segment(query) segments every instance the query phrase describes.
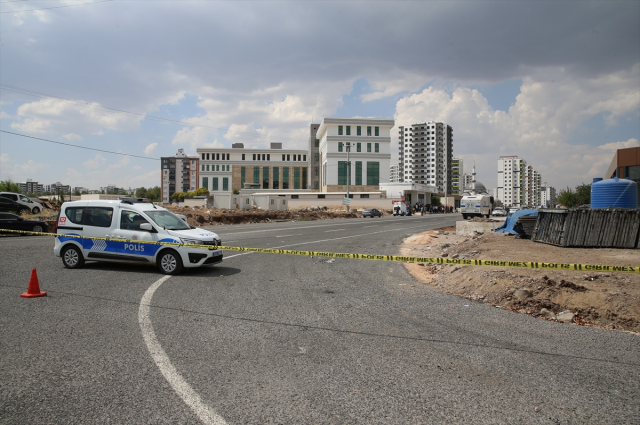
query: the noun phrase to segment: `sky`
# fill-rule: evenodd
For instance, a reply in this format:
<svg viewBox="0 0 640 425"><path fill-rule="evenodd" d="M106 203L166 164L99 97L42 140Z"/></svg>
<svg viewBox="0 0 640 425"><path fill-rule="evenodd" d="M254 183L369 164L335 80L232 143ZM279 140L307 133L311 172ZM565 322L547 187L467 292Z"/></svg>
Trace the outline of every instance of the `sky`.
<svg viewBox="0 0 640 425"><path fill-rule="evenodd" d="M0 1L0 131L0 179L66 184L94 189L113 184L127 189L160 185L159 157L173 155L181 148L193 155L198 147L228 147L239 141L247 148L268 147L271 142L281 142L285 148L307 148L310 124L326 117L394 118L397 126L429 121L445 122L453 127L453 155L463 159L466 173L476 163L477 179L490 188L497 186L497 162L500 155L517 155L541 173L543 181L559 189L585 183L604 174L617 149L640 146L640 1L366 1L84 0ZM392 161L397 161L397 129L392 134ZM116 155L52 142L133 155Z"/></svg>

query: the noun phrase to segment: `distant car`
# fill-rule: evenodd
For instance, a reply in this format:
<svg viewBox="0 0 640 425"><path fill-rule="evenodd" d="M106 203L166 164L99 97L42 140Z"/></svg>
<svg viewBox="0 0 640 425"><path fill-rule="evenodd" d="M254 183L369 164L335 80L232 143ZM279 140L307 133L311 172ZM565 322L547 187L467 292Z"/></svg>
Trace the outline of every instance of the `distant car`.
<svg viewBox="0 0 640 425"><path fill-rule="evenodd" d="M0 197L7 198L24 206L24 210L25 209L29 210L32 214L36 214L42 211L42 206L39 202L35 202L31 199L24 195L16 193L10 192L0 192Z"/></svg>
<svg viewBox="0 0 640 425"><path fill-rule="evenodd" d="M39 220L28 220L14 214L0 212L0 229L15 230L31 231L36 232L47 232L49 227L47 222Z"/></svg>
<svg viewBox="0 0 640 425"><path fill-rule="evenodd" d="M506 216L507 214L507 212L501 207L497 207L493 210L492 215L495 216Z"/></svg>
<svg viewBox="0 0 640 425"><path fill-rule="evenodd" d="M512 214L520 210L519 209L518 207L512 207L510 208L509 209L509 214Z"/></svg>
<svg viewBox="0 0 640 425"><path fill-rule="evenodd" d="M0 197L0 212L15 212L19 214L24 211L30 211L29 208L17 202L5 197Z"/></svg>
<svg viewBox="0 0 640 425"><path fill-rule="evenodd" d="M376 216L381 217L382 215L380 211L376 209L365 209L362 214L363 214L363 218L369 217L373 217L372 218Z"/></svg>

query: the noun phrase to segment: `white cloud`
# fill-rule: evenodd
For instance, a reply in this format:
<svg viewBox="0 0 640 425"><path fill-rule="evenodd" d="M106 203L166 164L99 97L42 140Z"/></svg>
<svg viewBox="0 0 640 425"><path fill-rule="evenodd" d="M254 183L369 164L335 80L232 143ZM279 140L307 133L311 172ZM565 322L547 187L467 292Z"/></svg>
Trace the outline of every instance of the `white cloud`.
<svg viewBox="0 0 640 425"><path fill-rule="evenodd" d="M621 149L630 148L640 146L640 142L636 138L631 138L626 141L613 142L598 146L598 148L605 150L611 151L615 151Z"/></svg>
<svg viewBox="0 0 640 425"><path fill-rule="evenodd" d="M380 99L398 94L407 91L414 92L424 85L427 80L426 75L399 71L397 69L392 75L386 76L376 76L369 78L371 93L367 93L361 96L363 102L367 102Z"/></svg>
<svg viewBox="0 0 640 425"><path fill-rule="evenodd" d="M37 163L35 160L29 160L25 163L16 163L12 161L8 154L0 154L0 175L4 178L10 178L16 182L21 182L25 181L29 178L33 178L39 175L42 171L48 167L48 164Z"/></svg>
<svg viewBox="0 0 640 425"><path fill-rule="evenodd" d="M22 132L46 134L66 134L77 139L79 133L85 134L100 135L104 134L105 130L122 131L134 131L140 128L139 122L143 117L104 111L100 109L97 103L86 104L82 103L50 98L46 98L38 101L20 105L17 110L17 114L20 120L12 123L11 128Z"/></svg>
<svg viewBox="0 0 640 425"><path fill-rule="evenodd" d="M147 155L151 155L155 152L158 145L158 143L152 143L148 145L147 146L144 151L145 154Z"/></svg>
<svg viewBox="0 0 640 425"><path fill-rule="evenodd" d="M563 69L549 69L523 79L520 93L508 112L492 109L487 100L479 91L460 86L450 95L443 90L431 87L418 94L405 97L396 103L396 125L406 125L430 120L446 122L454 129L454 155L462 151L466 171L476 162L479 179L489 188L495 186L497 178L496 169L497 160L500 155L518 155L540 172L543 180L554 186L573 186L603 175L612 158L602 150L610 150L618 146L632 146L636 139L599 146L568 144L585 121L602 114L613 119L634 116L640 106L640 88L637 84L637 77L640 67L636 66L630 72L625 71L592 79L569 77Z"/></svg>
<svg viewBox="0 0 640 425"><path fill-rule="evenodd" d="M90 169L98 169L103 166L103 164L108 160L99 154L96 154L95 157L83 162L84 167Z"/></svg>
<svg viewBox="0 0 640 425"><path fill-rule="evenodd" d="M69 134L62 136L66 139L70 141L81 141L83 140L82 136L76 134L70 133Z"/></svg>

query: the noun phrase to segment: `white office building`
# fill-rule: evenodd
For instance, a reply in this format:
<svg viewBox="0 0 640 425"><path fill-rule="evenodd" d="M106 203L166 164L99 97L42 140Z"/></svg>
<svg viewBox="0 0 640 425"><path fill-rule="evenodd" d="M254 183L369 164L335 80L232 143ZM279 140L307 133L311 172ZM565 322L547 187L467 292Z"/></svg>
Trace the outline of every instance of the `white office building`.
<svg viewBox="0 0 640 425"><path fill-rule="evenodd" d="M540 205L547 208L554 208L557 204L557 197L555 188L548 185L547 182L544 182L541 187L540 196L541 194L541 200Z"/></svg>
<svg viewBox="0 0 640 425"><path fill-rule="evenodd" d="M439 192L452 193L452 182L451 178L453 153L453 131L452 127L444 123L430 121L404 126L399 126L399 148L400 176L401 182L410 182L435 186Z"/></svg>
<svg viewBox="0 0 640 425"><path fill-rule="evenodd" d="M350 118L324 118L317 130L318 150L320 169L320 186L322 192L345 192L348 180L352 192L379 192L381 183L390 182L390 147L391 141L390 132L394 125L394 119Z"/></svg>

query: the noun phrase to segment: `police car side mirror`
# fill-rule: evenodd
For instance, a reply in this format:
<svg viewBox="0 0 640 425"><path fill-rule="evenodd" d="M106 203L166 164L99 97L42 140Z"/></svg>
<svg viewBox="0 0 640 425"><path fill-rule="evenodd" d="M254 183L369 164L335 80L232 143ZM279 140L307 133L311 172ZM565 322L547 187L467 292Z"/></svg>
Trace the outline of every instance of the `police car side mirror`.
<svg viewBox="0 0 640 425"><path fill-rule="evenodd" d="M140 224L140 230L143 230L148 231L152 233L157 233L157 232L152 226L150 223L144 223Z"/></svg>

